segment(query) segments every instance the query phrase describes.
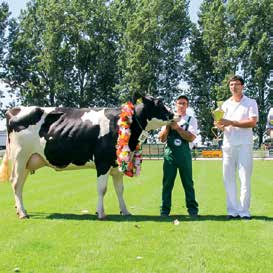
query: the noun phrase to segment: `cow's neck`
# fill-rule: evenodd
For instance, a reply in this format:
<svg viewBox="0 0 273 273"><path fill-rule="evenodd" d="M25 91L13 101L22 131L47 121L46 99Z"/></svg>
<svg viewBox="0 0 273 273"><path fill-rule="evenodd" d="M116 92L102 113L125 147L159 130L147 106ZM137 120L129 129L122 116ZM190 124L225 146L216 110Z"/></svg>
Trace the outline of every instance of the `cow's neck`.
<svg viewBox="0 0 273 273"><path fill-rule="evenodd" d="M133 120L130 128L131 130L131 134L129 142L129 147L131 151L134 151L139 141L138 140L139 137L142 132L145 128L147 124L147 123L144 111L138 111L137 107L133 116Z"/></svg>

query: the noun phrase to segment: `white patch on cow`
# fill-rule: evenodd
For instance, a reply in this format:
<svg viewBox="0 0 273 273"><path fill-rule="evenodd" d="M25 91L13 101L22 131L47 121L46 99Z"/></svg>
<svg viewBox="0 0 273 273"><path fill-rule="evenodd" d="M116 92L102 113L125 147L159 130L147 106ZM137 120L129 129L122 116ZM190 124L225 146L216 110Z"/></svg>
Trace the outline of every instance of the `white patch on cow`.
<svg viewBox="0 0 273 273"><path fill-rule="evenodd" d="M43 109L46 114L50 113L55 110L57 109L53 107L45 107L47 108L42 108L41 107L42 111Z"/></svg>
<svg viewBox="0 0 273 273"><path fill-rule="evenodd" d="M44 148L46 144L46 139L39 137L39 133L41 126L44 122L45 118L51 111L55 110L55 108L40 108L44 110L44 113L39 121L35 125L30 125L25 129L18 132L12 131L9 136L11 145L10 150L11 157L13 162L21 162L18 164L24 164L26 165L33 155L39 155L48 166L48 162L45 157L44 152ZM23 117L32 111L35 107L20 107L21 111L17 115L17 117ZM33 162L30 161L29 163L31 166Z"/></svg>
<svg viewBox="0 0 273 273"><path fill-rule="evenodd" d="M29 115L33 110L37 108L37 106L31 106L27 107L23 106L20 106L21 111L15 116L18 118L19 118ZM52 107L42 108L41 106L41 109L45 112L43 113L47 114L51 112L57 108ZM44 117L44 116L45 115L41 116Z"/></svg>
<svg viewBox="0 0 273 273"><path fill-rule="evenodd" d="M155 118L150 119L152 120L147 120L148 123L145 129L147 131L154 130L159 128L165 125L166 125L171 121L166 121Z"/></svg>
<svg viewBox="0 0 273 273"><path fill-rule="evenodd" d="M107 184L108 180L109 172L104 175L100 175L97 180L97 184L98 200L97 211L99 220L100 219L104 219L106 216L104 210L104 204L103 202L104 196L107 190Z"/></svg>
<svg viewBox="0 0 273 273"><path fill-rule="evenodd" d="M19 118L22 117L27 116L32 110L33 112L33 109L37 108L36 106L24 107L22 106L20 107L21 111L15 116Z"/></svg>
<svg viewBox="0 0 273 273"><path fill-rule="evenodd" d="M103 137L105 135L109 133L110 129L110 120L105 116L104 109L97 111L91 110L90 112L86 112L81 118L83 122L85 121L89 121L94 125L100 125L100 132L99 137Z"/></svg>
<svg viewBox="0 0 273 273"><path fill-rule="evenodd" d="M35 153L33 154L32 154L27 163L26 168L31 171L34 171L45 166L51 167L57 171L74 170L87 169L95 169L96 167L94 161L90 161L88 162L84 165L79 166L79 165L72 164L72 163L67 166L63 168L59 168L48 163L40 154Z"/></svg>
<svg viewBox="0 0 273 273"><path fill-rule="evenodd" d="M112 175L112 177L116 193L118 197L119 202L120 212L123 215L131 215L129 211L127 209L125 202L123 198L123 193L124 189L123 182L123 174L118 171L118 168L112 168L110 171L110 175Z"/></svg>

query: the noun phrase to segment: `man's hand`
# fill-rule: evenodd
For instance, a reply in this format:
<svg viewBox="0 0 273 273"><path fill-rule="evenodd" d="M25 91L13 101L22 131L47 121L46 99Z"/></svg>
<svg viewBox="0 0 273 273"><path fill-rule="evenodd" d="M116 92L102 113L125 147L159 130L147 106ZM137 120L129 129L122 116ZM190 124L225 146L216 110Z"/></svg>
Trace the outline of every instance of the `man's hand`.
<svg viewBox="0 0 273 273"><path fill-rule="evenodd" d="M190 132L185 130L181 127L175 122L174 121L171 125L171 129L176 131L182 138L189 142L195 141L193 140L197 137Z"/></svg>
<svg viewBox="0 0 273 273"><path fill-rule="evenodd" d="M214 126L218 128L220 130L224 131L225 126L221 124L220 125L220 121L214 121Z"/></svg>
<svg viewBox="0 0 273 273"><path fill-rule="evenodd" d="M176 130L176 132L179 127L180 129L180 126L176 123L178 122L172 122L170 125L170 126L172 130Z"/></svg>
<svg viewBox="0 0 273 273"><path fill-rule="evenodd" d="M233 121L226 119L222 119L219 121L215 123L218 125L215 125L219 128L227 126L232 126Z"/></svg>
<svg viewBox="0 0 273 273"><path fill-rule="evenodd" d="M226 119L221 119L219 122L218 121L216 126L218 127L220 125L221 127L221 125L225 127L228 126L230 126L242 128L252 128L256 126L257 121L257 117L253 117L246 119L246 120L234 121Z"/></svg>

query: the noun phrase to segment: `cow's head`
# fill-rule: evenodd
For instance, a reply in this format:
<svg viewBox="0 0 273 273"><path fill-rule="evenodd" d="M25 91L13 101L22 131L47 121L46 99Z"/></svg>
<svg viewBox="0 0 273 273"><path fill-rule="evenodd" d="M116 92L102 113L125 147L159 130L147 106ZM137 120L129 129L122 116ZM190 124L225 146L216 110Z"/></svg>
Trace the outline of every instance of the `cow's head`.
<svg viewBox="0 0 273 273"><path fill-rule="evenodd" d="M150 96L144 96L137 94L135 94L133 102L136 104L135 107L136 114L141 120L143 124L144 121L145 126L145 130L147 131L156 129L168 124L173 121L174 121L174 114L167 109L160 98L154 98ZM137 104L136 105L137 100L141 100L141 103Z"/></svg>

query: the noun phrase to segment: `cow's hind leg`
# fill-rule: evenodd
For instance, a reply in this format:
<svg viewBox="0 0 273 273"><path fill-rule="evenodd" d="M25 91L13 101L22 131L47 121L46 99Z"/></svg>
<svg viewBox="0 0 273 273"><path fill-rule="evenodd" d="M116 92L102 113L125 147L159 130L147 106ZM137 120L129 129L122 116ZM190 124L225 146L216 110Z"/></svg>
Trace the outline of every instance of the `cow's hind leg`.
<svg viewBox="0 0 273 273"><path fill-rule="evenodd" d="M26 169L24 164L20 164L18 161L14 166L13 168L12 175L12 179L11 179L13 191L14 191L15 203L16 208L19 219L28 218L28 216L25 210L23 203L23 196L22 198L23 187L26 179L29 172L30 171Z"/></svg>
<svg viewBox="0 0 273 273"><path fill-rule="evenodd" d="M101 219L101 220L106 218L106 216L104 210L104 204L103 202L104 196L107 190L107 186L108 178L109 174L108 173L104 175L100 175L97 180L97 184L98 198L98 203L97 208L98 218Z"/></svg>
<svg viewBox="0 0 273 273"><path fill-rule="evenodd" d="M123 215L131 215L129 211L127 210L125 202L123 196L124 187L123 184L123 176L121 173L117 172L112 174L113 182L118 199L119 202L120 212Z"/></svg>

